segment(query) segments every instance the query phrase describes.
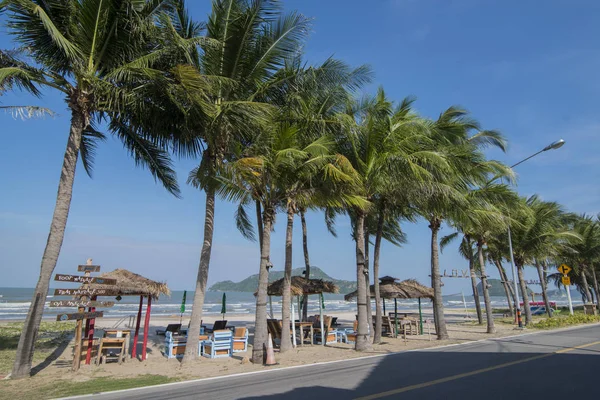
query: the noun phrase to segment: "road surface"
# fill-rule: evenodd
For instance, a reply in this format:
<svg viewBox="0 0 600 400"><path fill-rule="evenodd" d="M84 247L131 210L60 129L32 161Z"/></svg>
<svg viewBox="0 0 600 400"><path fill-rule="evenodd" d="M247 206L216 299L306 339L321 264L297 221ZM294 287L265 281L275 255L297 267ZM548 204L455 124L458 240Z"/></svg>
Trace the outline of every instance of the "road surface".
<svg viewBox="0 0 600 400"><path fill-rule="evenodd" d="M504 399L562 399L600 398L600 324L563 331L538 333L509 338L500 338L456 346L425 350L297 368L273 370L263 373L145 388L93 396L97 400L210 399L264 399L307 400L326 399L330 400L353 399L369 400L374 399L474 399L481 400Z"/></svg>

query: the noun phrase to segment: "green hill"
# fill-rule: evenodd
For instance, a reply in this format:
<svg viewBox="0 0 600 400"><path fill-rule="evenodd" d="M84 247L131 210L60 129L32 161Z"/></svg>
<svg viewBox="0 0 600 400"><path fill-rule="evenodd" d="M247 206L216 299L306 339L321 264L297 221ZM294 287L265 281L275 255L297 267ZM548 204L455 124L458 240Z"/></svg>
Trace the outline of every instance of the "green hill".
<svg viewBox="0 0 600 400"><path fill-rule="evenodd" d="M235 282L228 280L215 283L208 289L211 291L222 291L245 292L256 292L258 285L258 274L254 274L239 282ZM356 290L356 282L352 281L340 280L331 277L318 268L313 266L311 269L311 278L332 281L339 287L341 294L349 293ZM269 281L271 282L283 278L284 271L269 271ZM302 276L303 268L297 268L292 270L292 276Z"/></svg>
<svg viewBox="0 0 600 400"><path fill-rule="evenodd" d="M488 283L492 286L489 290L490 297L491 296L505 296L505 293L503 285L501 280L497 279L488 279ZM477 288L479 295L483 295L482 287L481 286L481 282L479 281ZM528 292L530 296L532 292L532 290L528 288Z"/></svg>

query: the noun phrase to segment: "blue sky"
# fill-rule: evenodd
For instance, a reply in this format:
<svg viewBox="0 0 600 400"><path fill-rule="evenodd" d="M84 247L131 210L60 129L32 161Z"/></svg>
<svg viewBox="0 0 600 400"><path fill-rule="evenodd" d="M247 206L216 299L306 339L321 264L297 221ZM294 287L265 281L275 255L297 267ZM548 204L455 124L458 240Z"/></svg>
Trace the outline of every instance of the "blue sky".
<svg viewBox="0 0 600 400"><path fill-rule="evenodd" d="M353 65L370 64L377 76L371 91L381 84L395 100L415 94L419 112L433 118L450 105L457 104L468 108L485 128L501 130L511 142L507 154L492 151L489 156L512 164L562 137L568 143L559 150L543 154L518 167L519 190L523 195L540 194L543 199L559 201L575 212L600 213L600 112L600 23L600 3L594 0L504 1L446 0L312 1L285 1L286 9L296 9L315 20L305 54L309 62L317 63L332 55ZM176 163L184 199L176 199L154 183L148 171L135 167L118 142L112 139L99 146L93 180L87 177L82 168L78 169L67 232L56 272L69 273L90 257L104 269L127 268L157 280L166 280L173 289L193 289L200 251L204 203L202 194L184 183L195 162L181 159ZM0 286L34 286L52 214L70 117L61 96L48 91L40 101L18 93L0 97L2 104L35 104L47 106L59 114L55 118L21 121L0 113L0 128L3 144L0 148ZM258 272L258 245L242 239L233 222L233 205L218 202L215 237L209 282L227 279L236 281ZM338 220L338 239L327 234L321 213L311 213L308 222L311 262L336 278L355 279L354 250L346 219ZM382 251L381 274L429 282L429 228L424 222L404 226L410 242L401 249L384 243ZM284 218L280 216L272 240L272 259L276 269L283 269ZM449 247L441 256L441 270L464 269L467 264ZM443 293L469 292L469 280L447 279ZM209 1L188 1L193 17L203 21L209 10ZM303 266L300 228L295 232L294 267ZM13 48L4 25L0 31L0 48ZM452 231L445 227L442 236Z"/></svg>

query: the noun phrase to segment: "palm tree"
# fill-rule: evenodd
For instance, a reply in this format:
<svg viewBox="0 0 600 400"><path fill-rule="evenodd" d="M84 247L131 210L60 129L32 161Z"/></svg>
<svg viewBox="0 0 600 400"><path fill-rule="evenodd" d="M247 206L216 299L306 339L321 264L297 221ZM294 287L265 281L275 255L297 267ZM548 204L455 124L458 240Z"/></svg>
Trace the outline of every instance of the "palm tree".
<svg viewBox="0 0 600 400"><path fill-rule="evenodd" d="M351 104L342 118L345 127L338 138L338 145L342 154L346 155L360 176L359 194L366 198L369 202L374 203L387 185L396 183L399 187L403 187L407 190L415 183L426 181L431 174L429 169L444 164L444 160L437 153L430 151L424 146L428 141L423 123L417 121L408 128L404 123L412 102L409 98L396 107L386 98L384 90L380 89L375 97ZM368 271L365 260L367 257L365 231L367 227L364 222L372 211L368 208L352 207L345 210L351 219L356 251L357 283L358 334L355 347L357 351L363 351L371 348L368 330L369 325L367 304L370 304L367 281Z"/></svg>
<svg viewBox="0 0 600 400"><path fill-rule="evenodd" d="M505 210L515 204L518 200L517 194L509 189L504 185L489 184L470 192L467 196L470 205L467 209L467 214L461 218L467 230L471 231L476 240L477 252L481 276L481 283L486 312L487 326L487 333L495 333L495 329L492 312L492 307L489 292L488 278L486 272L486 259L484 256L484 246L487 246L488 240L493 237L504 231L507 227L506 223ZM510 171L507 167L507 174Z"/></svg>
<svg viewBox="0 0 600 400"><path fill-rule="evenodd" d="M435 142L434 148L446 157L448 168L438 170L434 182L422 189L423 195L418 197L418 207L422 216L428 220L431 233L431 280L435 295L434 300L434 318L437 336L439 341L448 337L444 316L439 261L438 234L444 220L459 220L464 208L468 206L466 195L471 186L484 184L490 174L505 172L505 167L498 163L486 161L482 151L485 147L494 146L504 150L505 142L501 134L495 131L482 130L477 122L469 118L466 111L456 107L451 107L440 115L438 119L431 123L432 137Z"/></svg>
<svg viewBox="0 0 600 400"><path fill-rule="evenodd" d="M498 242L497 238L490 238L487 243L488 252L487 253L488 261L492 263L497 267L504 289L507 300L510 316L514 318L513 304L516 304L516 300L514 291L506 272L505 268L502 264L503 254L507 254L509 250L504 250L504 245Z"/></svg>
<svg viewBox="0 0 600 400"><path fill-rule="evenodd" d="M142 164L174 195L179 196L179 189L167 153L155 145L150 132L127 128L127 119L130 113L143 113L144 103L137 104L135 90L141 92L150 75L160 82L165 75L153 66L163 63L163 57L168 55L161 45L160 32L156 22L169 6L169 1L134 1L106 2L91 0L71 1L49 0L5 0L0 5L1 11L6 13L9 32L21 47L19 56L4 52L0 60L0 90L21 89L38 96L43 88L53 89L63 94L71 115L71 122L50 232L42 259L40 275L19 342L12 377L21 378L30 374L34 346L51 277L61 249L71 201L77 161L80 155L87 173L92 171L94 151L98 142L106 138L99 130L98 122L109 121L108 128L124 145L137 164Z"/></svg>
<svg viewBox="0 0 600 400"><path fill-rule="evenodd" d="M572 245L572 241L580 241L579 236L565 225L565 213L562 206L554 202L543 202L535 195L525 199L521 199L522 209L527 210L531 216L530 218L519 218L522 224L510 227L513 239L513 252L524 304L526 323L530 323L532 318L526 286L523 275L524 265L534 265L536 259L544 259L552 256Z"/></svg>
<svg viewBox="0 0 600 400"><path fill-rule="evenodd" d="M291 177L300 175L316 177L328 181L341 195L335 199L327 199L328 204L337 207L342 207L351 204L359 206L365 202L346 189L345 185L353 185L356 178L350 164L342 156L332 153L333 142L324 135L305 146L300 145L298 128L285 122L273 121L262 129L249 147L242 151L238 158L224 167L219 178L222 185L219 189L219 194L225 198L246 203L252 200L260 202L262 210L262 223L263 227L258 292L256 301L255 334L252 358L254 362L261 362L263 358L263 349L267 341L266 310L268 275L268 269L273 266L269 263L271 234L277 210L283 206L288 216L288 220L293 217L295 210L290 206L291 192Z"/></svg>
<svg viewBox="0 0 600 400"><path fill-rule="evenodd" d="M573 226L573 230L579 235L580 239L576 241L572 244L573 250L571 257L575 263L576 267L580 269L580 274L582 282L582 288L588 302L592 302L592 296L590 290L590 285L596 293L596 300L600 303L597 296L598 292L598 282L596 278L595 269L596 265L600 262L600 224L598 220L586 215L582 215L576 219ZM591 274L592 285L588 284L587 274Z"/></svg>
<svg viewBox="0 0 600 400"><path fill-rule="evenodd" d="M284 14L278 1L270 0L248 2L244 0L213 0L212 11L206 26L208 38L219 41L219 46L207 45L198 64L198 74L227 79L215 86L211 99L217 108L213 121L205 130L197 132L203 143L202 160L198 168L191 172L189 182L206 192L206 204L204 234L192 311L189 335L194 338L199 332L210 262L214 228L215 194L219 189L218 177L225 163L233 161L238 147L248 145L248 139L268 119L269 109L264 102L264 93L274 85L284 85L286 77L281 81L274 79L275 73L290 59L295 57L302 45L308 30L308 19L295 12ZM184 362L198 357L197 341L192 341L186 348ZM270 220L271 225L274 217L273 210L263 210ZM266 225L259 222L263 229L258 235L263 246L263 235ZM255 338L255 346L261 339L260 332ZM265 267L269 260L264 260Z"/></svg>

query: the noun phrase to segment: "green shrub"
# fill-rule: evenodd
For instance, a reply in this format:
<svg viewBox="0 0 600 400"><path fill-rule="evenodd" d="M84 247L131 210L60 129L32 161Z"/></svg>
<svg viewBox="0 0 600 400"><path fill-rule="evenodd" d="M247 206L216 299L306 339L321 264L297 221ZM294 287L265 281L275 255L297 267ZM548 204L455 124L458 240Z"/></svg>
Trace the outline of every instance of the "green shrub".
<svg viewBox="0 0 600 400"><path fill-rule="evenodd" d="M586 315L577 313L579 314L564 316L558 316L551 318L546 318L535 324L533 324L533 327L539 329L550 329L574 325L590 323L600 322L600 316Z"/></svg>

